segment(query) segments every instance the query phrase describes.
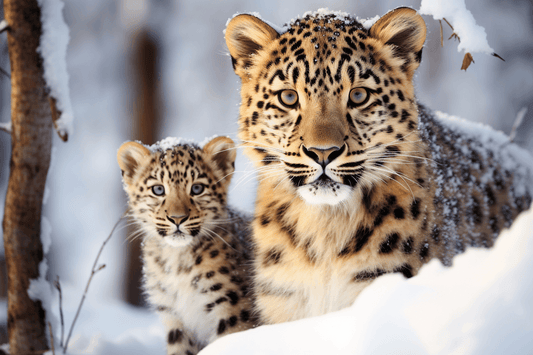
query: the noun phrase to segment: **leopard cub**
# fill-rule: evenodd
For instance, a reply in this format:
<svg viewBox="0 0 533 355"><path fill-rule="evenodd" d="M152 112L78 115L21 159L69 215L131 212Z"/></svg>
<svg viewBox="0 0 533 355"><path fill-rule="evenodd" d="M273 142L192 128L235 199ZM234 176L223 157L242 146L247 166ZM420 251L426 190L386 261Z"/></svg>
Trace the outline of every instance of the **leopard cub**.
<svg viewBox="0 0 533 355"><path fill-rule="evenodd" d="M138 227L138 233L143 236L142 250L144 286L148 301L160 316L166 327L167 335L167 354L195 354L205 346L221 336L250 328L255 324L251 313L252 303L248 278L250 265L248 235L250 219L227 207L227 192L233 171L236 155L233 141L226 137L217 137L208 142L203 148L191 143L181 144L169 138L149 148L137 142L126 142L119 149L117 159L122 172L124 188L129 198L129 213Z"/></svg>

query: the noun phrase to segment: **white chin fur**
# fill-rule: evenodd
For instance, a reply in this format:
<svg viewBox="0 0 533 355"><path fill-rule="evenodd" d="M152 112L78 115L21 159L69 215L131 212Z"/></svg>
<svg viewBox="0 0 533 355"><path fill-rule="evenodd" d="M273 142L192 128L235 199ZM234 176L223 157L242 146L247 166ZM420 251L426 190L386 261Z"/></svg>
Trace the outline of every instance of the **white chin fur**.
<svg viewBox="0 0 533 355"><path fill-rule="evenodd" d="M341 184L335 184L334 188L330 186L320 186L312 184L301 186L297 189L298 194L307 204L314 205L318 205L325 204L329 205L334 206L338 204L347 199L350 195L352 190L349 186Z"/></svg>
<svg viewBox="0 0 533 355"><path fill-rule="evenodd" d="M164 237L164 242L168 245L174 247L182 247L186 246L192 242L193 237L189 236L173 236L172 235Z"/></svg>

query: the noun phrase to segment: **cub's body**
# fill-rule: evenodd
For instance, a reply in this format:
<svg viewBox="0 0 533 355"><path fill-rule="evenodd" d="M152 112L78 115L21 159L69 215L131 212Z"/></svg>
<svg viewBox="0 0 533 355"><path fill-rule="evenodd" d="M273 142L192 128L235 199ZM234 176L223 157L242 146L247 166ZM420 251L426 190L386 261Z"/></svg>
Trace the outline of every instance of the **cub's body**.
<svg viewBox="0 0 533 355"><path fill-rule="evenodd" d="M143 239L142 249L144 286L149 303L159 314L167 329L167 354L195 354L206 345L221 336L253 327L251 295L249 291L250 258L249 231L250 218L236 212L226 205L227 191L234 167L235 153L233 142L228 138L214 138L202 149L192 144L180 144L170 145L165 141L150 150L138 143L132 142L125 143L119 150L118 159L123 175L124 186L129 198L130 215L137 224Z"/></svg>

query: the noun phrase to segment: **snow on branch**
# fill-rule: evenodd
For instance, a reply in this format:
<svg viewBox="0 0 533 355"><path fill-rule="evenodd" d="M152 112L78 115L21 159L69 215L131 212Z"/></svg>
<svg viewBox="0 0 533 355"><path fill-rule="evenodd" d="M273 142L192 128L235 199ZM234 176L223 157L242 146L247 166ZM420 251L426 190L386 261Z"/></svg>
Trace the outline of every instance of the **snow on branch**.
<svg viewBox="0 0 533 355"><path fill-rule="evenodd" d="M9 29L9 26L6 20L5 19L1 21L0 22L0 33L1 33Z"/></svg>
<svg viewBox="0 0 533 355"><path fill-rule="evenodd" d="M72 131L73 111L69 91L68 82L69 78L67 70L66 59L67 46L69 41L69 30L63 18L62 11L64 4L62 0L37 0L41 10L42 33L40 43L38 50L43 59L44 69L44 77L50 92L50 103L54 125L61 139L65 142Z"/></svg>
<svg viewBox="0 0 533 355"><path fill-rule="evenodd" d="M12 129L11 125L11 121L7 121L9 122L1 123L0 124L0 131L3 131L7 133L11 133L11 129Z"/></svg>
<svg viewBox="0 0 533 355"><path fill-rule="evenodd" d="M426 0L422 0L419 13L423 15L432 15L435 20L444 20L451 28L453 32L449 39L454 38L459 41L458 48L458 52L465 51L465 56L463 62L462 69L466 70L473 61L472 53L480 52L492 55L503 60L500 56L495 53L488 43L485 29L477 24L472 14L466 7L465 0L448 0L444 1ZM442 44L442 22L441 24L441 46Z"/></svg>

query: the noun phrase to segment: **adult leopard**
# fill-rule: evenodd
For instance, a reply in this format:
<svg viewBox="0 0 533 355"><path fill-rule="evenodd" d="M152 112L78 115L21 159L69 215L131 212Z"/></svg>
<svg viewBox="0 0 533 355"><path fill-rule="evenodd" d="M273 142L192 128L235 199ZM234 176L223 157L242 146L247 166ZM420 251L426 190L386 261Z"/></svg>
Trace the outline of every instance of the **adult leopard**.
<svg viewBox="0 0 533 355"><path fill-rule="evenodd" d="M253 230L256 308L263 323L278 323L326 313L351 305L356 297L372 280L386 273L399 272L408 277L416 275L421 266L433 258L438 258L446 265L451 265L452 257L469 246L490 247L502 228L509 226L517 215L531 205L532 174L527 155L502 135L478 125L471 130L459 129L453 121L439 118L416 101L412 78L421 60L426 28L422 17L410 8L399 8L387 13L368 29L348 14L317 11L292 22L280 33L254 15L238 15L228 23L225 35L234 69L242 81L239 137L258 168L259 182Z"/></svg>

